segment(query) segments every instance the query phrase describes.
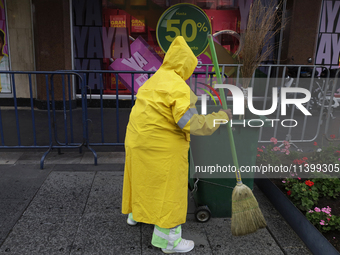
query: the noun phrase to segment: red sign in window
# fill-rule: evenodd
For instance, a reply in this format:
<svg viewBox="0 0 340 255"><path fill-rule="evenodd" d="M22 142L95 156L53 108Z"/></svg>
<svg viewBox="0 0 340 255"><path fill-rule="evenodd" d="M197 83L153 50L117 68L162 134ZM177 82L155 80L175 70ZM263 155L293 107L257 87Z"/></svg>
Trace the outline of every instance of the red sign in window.
<svg viewBox="0 0 340 255"><path fill-rule="evenodd" d="M113 15L111 16L110 17L110 27L126 27L126 15Z"/></svg>
<svg viewBox="0 0 340 255"><path fill-rule="evenodd" d="M131 32L134 33L145 33L145 18L141 16L139 17L131 17Z"/></svg>

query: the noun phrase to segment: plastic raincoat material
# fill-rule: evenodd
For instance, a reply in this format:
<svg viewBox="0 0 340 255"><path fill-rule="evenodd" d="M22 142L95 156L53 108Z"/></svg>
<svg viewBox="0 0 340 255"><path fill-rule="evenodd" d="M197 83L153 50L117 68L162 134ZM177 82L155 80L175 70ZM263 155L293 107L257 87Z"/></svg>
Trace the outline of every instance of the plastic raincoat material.
<svg viewBox="0 0 340 255"><path fill-rule="evenodd" d="M139 88L136 101L131 113L126 133L125 146L126 157L123 188L122 213L126 214L133 212L134 221L157 225L162 228L172 228L178 225L185 223L187 214L188 176L188 153L190 137L190 133L196 135L211 135L218 127L213 125L213 119L228 119L228 115L222 111L204 116L198 115L195 106L197 98L185 82L192 74L197 64L197 59L185 41L182 36L178 36L171 44L160 68L144 85Z"/></svg>

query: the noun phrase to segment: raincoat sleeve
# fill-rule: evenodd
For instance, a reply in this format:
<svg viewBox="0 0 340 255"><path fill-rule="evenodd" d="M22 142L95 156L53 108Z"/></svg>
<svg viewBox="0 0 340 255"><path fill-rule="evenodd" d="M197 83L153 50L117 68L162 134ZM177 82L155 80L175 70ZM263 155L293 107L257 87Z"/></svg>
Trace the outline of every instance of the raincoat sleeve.
<svg viewBox="0 0 340 255"><path fill-rule="evenodd" d="M225 120L229 120L228 115L223 111L219 111L218 113L214 112L210 114L206 115L204 115L194 114L191 118L189 122L182 130L186 132L190 132L190 134L200 136L205 136L213 134L219 127L221 125L217 123L213 124L215 119ZM192 109L194 108L189 108Z"/></svg>
<svg viewBox="0 0 340 255"><path fill-rule="evenodd" d="M191 91L190 96L190 105L187 104L186 108L177 107L177 109L180 108L181 110L180 118L175 119L178 126L187 134L189 134L201 136L205 136L213 134L219 127L219 123L214 123L214 119L229 120L228 115L224 111L214 112L210 114L206 115L199 115L195 106L197 99L196 95ZM189 102L188 99L186 99L186 102Z"/></svg>

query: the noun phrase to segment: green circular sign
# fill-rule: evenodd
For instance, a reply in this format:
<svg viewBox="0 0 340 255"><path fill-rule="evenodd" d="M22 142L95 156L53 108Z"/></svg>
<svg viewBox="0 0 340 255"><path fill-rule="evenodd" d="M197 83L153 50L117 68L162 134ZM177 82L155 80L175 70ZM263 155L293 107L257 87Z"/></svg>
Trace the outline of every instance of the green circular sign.
<svg viewBox="0 0 340 255"><path fill-rule="evenodd" d="M172 6L165 11L160 18L157 25L156 31L156 35L158 43L162 50L166 52L174 39L179 35L183 36L189 46L192 50L196 57L197 56L204 52L208 45L208 36L212 30L210 21L208 17L204 11L198 7L192 4L185 3L181 3Z"/></svg>

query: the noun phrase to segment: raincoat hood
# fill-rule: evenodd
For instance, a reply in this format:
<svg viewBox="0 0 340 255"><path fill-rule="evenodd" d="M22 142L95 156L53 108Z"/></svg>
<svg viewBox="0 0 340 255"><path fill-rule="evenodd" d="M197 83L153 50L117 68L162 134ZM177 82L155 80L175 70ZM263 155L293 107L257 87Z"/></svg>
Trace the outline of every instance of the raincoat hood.
<svg viewBox="0 0 340 255"><path fill-rule="evenodd" d="M194 54L182 36L177 36L171 44L165 56L163 63L161 67L170 70L174 70L174 72L178 74L182 79L187 80L191 76L195 69L197 65L198 61Z"/></svg>

